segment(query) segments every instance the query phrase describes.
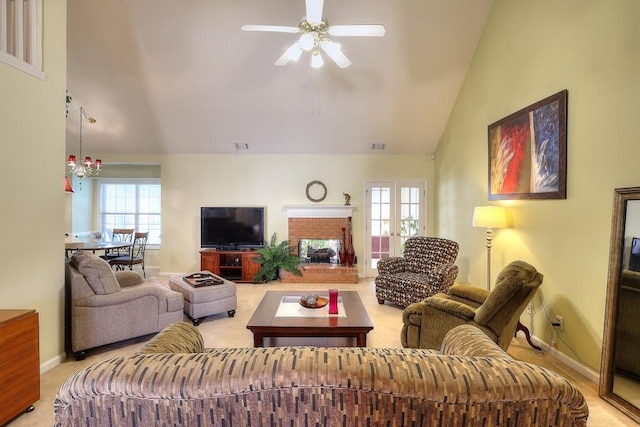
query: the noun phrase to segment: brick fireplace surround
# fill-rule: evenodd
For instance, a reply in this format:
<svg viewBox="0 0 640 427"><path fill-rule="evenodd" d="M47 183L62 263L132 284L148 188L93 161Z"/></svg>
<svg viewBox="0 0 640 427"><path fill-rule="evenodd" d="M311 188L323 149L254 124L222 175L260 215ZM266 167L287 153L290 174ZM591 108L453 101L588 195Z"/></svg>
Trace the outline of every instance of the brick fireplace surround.
<svg viewBox="0 0 640 427"><path fill-rule="evenodd" d="M342 239L342 228L348 229L348 217L352 215L353 207L349 206L285 206L288 218L288 238L291 245L297 248L299 239ZM280 280L284 283L358 283L358 271L356 266L350 267L327 263L304 263L303 276L297 276L285 271L281 272Z"/></svg>

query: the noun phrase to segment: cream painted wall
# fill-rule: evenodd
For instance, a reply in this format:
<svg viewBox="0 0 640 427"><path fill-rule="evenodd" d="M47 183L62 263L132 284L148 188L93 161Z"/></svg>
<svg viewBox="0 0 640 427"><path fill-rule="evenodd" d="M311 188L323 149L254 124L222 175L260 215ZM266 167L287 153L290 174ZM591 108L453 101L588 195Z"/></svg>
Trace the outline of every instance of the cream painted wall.
<svg viewBox="0 0 640 427"><path fill-rule="evenodd" d="M433 162L426 156L394 156L380 155L356 156L260 155L171 155L162 159L162 206L163 216L160 264L162 274L194 271L199 269L200 231L199 215L201 206L264 206L266 210L266 239L275 231L280 241L286 239L287 221L283 204L313 204L306 198L305 191L307 183L313 180L320 180L327 186L328 192L323 204L344 204L343 191L352 195L351 203L356 209L353 219L354 229L354 246L357 255L362 255L364 234L364 193L366 180L401 179L426 179L431 186L433 171ZM364 267L362 263L358 266L360 275L364 275Z"/></svg>
<svg viewBox="0 0 640 427"><path fill-rule="evenodd" d="M438 232L442 236L457 240L461 245L459 261L461 279L471 275L473 284L484 287L486 254L484 230L471 228L471 217L475 205L487 205L487 125L560 90L568 89L568 137L567 200L493 202L509 208L513 228L496 232L493 249L493 276L511 260L522 259L536 266L545 276L540 295L551 316L559 314L565 318L565 331L560 335L576 352L559 342L559 351L599 371L603 328L612 203L614 188L640 185L638 170L640 122L637 117L640 112L640 28L637 24L640 8L638 0L619 0L613 3L605 0L526 1L522 0L496 0L479 46L439 147L436 162ZM524 314L522 320L533 326L535 335L546 341L551 336L537 298L538 308L532 324Z"/></svg>
<svg viewBox="0 0 640 427"><path fill-rule="evenodd" d="M43 36L45 81L39 80L0 62L0 138L4 159L0 174L0 193L2 197L0 232L5 243L0 246L0 309L36 309L40 317L40 364L54 363L64 354L63 315L64 266L63 259L66 195L63 190L65 131L66 49L66 2L59 0L43 1L44 32Z"/></svg>

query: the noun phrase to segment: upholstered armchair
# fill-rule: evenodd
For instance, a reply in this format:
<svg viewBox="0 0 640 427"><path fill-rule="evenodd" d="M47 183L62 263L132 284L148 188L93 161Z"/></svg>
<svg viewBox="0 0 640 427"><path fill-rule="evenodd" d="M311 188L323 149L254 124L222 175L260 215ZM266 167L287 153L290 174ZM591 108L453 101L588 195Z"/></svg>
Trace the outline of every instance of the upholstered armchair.
<svg viewBox="0 0 640 427"><path fill-rule="evenodd" d="M431 237L416 236L407 239L402 257L391 257L380 260L377 265L378 275L375 279L375 288L377 300L381 304L388 301L404 307L440 292L446 292L456 279L458 272L458 267L454 265L459 249L458 243L446 239Z"/></svg>
<svg viewBox="0 0 640 427"><path fill-rule="evenodd" d="M141 275L133 271L114 272L106 260L87 251L76 251L66 265L65 289L66 297L66 310L65 319L67 348L79 361L87 356L84 350L161 331L166 326L175 322L183 321L183 296L160 283L157 278L143 279Z"/></svg>
<svg viewBox="0 0 640 427"><path fill-rule="evenodd" d="M543 275L537 272L534 267L523 261L514 261L503 269L498 276L495 285L491 291L467 285L457 284L452 286L446 294L439 293L420 302L409 305L403 312L403 326L401 334L401 342L404 347L432 349L439 349L447 332L458 325L469 324L478 327L503 349L507 350L515 333L521 314L543 281Z"/></svg>

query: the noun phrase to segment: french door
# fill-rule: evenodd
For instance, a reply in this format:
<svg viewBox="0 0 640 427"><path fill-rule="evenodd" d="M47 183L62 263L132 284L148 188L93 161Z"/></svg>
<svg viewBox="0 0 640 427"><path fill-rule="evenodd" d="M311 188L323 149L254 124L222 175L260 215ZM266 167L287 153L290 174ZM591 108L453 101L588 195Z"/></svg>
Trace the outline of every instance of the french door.
<svg viewBox="0 0 640 427"><path fill-rule="evenodd" d="M366 190L366 204L367 208L366 219L366 243L365 272L367 277L377 277L377 264L380 259L401 255L407 238L411 236L426 234L426 186L424 181L391 181L389 182L368 182Z"/></svg>

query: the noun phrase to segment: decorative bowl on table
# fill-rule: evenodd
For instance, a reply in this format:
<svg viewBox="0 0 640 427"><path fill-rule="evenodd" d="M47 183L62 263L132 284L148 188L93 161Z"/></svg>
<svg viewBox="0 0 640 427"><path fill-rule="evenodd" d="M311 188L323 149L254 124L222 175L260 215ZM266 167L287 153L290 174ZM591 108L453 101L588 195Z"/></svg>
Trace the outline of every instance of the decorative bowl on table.
<svg viewBox="0 0 640 427"><path fill-rule="evenodd" d="M299 302L303 307L313 309L322 308L328 304L328 298L319 296L315 294L311 294L309 295L305 295L300 298Z"/></svg>

